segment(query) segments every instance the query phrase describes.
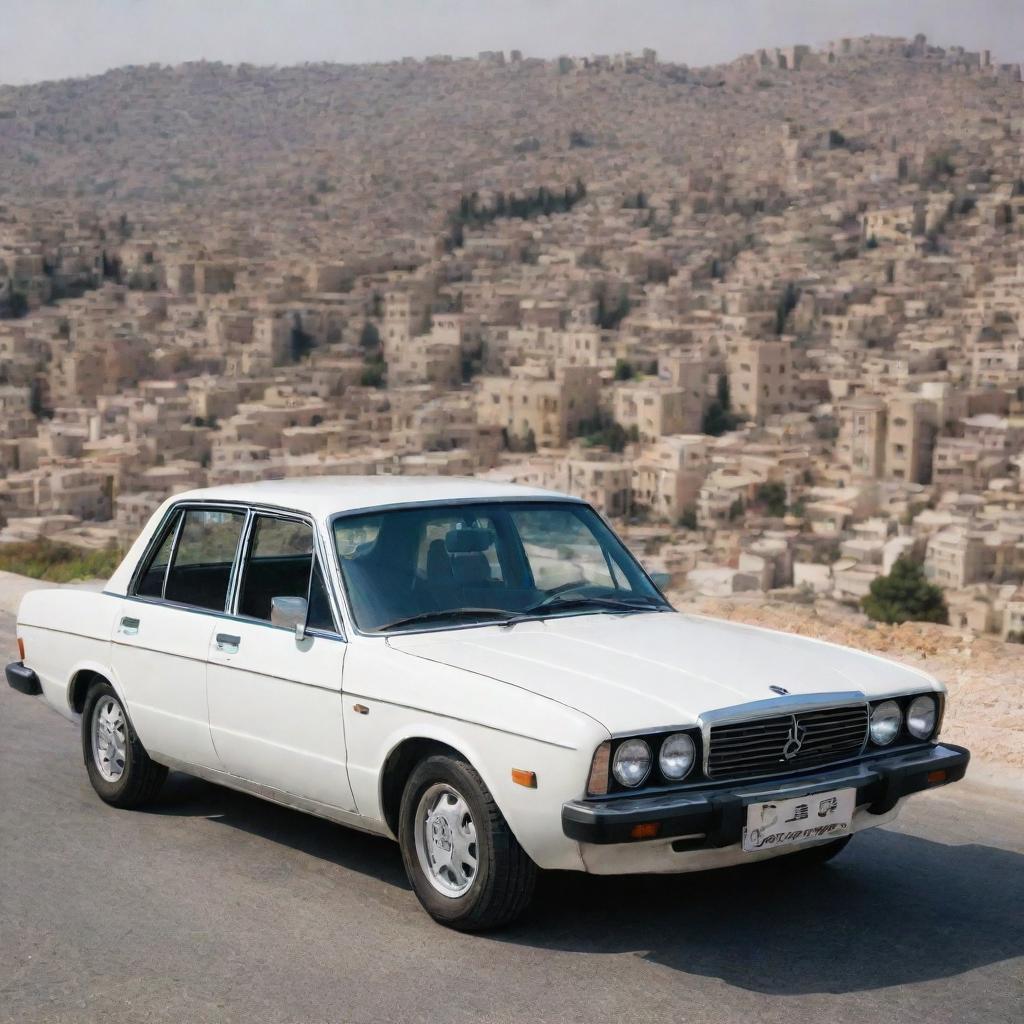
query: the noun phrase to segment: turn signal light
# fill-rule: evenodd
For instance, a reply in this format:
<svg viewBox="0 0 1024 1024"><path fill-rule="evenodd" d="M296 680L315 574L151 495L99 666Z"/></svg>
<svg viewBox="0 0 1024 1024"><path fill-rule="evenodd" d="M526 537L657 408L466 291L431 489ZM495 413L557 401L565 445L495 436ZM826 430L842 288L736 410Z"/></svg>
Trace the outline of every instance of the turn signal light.
<svg viewBox="0 0 1024 1024"><path fill-rule="evenodd" d="M25 658L25 647L23 639L19 637L17 640L17 643L19 655L19 659L23 662Z"/></svg>
<svg viewBox="0 0 1024 1024"><path fill-rule="evenodd" d="M524 787L535 789L537 788L537 777L535 772L527 770L517 769L512 769L511 773L513 782Z"/></svg>
<svg viewBox="0 0 1024 1024"><path fill-rule="evenodd" d="M928 773L926 777L928 784L936 784L944 782L947 776L946 770L940 769Z"/></svg>
<svg viewBox="0 0 1024 1024"><path fill-rule="evenodd" d="M649 822L635 825L631 829L630 834L633 839L648 839L657 837L660 831L660 822Z"/></svg>
<svg viewBox="0 0 1024 1024"><path fill-rule="evenodd" d="M593 758L591 770L587 786L587 794L591 796L607 795L609 785L609 769L611 745L609 741L605 741L598 746Z"/></svg>

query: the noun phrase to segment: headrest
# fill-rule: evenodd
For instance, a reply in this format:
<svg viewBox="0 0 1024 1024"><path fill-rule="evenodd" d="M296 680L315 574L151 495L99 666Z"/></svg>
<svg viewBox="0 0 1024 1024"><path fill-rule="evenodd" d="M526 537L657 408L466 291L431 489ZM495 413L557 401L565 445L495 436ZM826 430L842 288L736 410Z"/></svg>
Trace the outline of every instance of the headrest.
<svg viewBox="0 0 1024 1024"><path fill-rule="evenodd" d="M464 527L448 531L445 537L445 548L449 554L482 553L493 545L495 537L493 530L484 528Z"/></svg>

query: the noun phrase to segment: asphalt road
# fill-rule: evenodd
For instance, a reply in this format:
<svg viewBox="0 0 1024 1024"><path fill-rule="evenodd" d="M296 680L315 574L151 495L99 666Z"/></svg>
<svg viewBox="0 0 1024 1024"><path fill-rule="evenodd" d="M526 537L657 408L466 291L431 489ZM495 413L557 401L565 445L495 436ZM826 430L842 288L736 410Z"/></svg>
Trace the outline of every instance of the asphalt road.
<svg viewBox="0 0 1024 1024"><path fill-rule="evenodd" d="M1024 1022L1024 820L1019 805L968 784L914 798L895 826L859 836L833 865L808 876L758 866L695 876L601 879L562 874L545 876L530 919L500 935L464 936L439 928L422 913L405 880L396 846L181 775L172 775L159 805L143 813L112 810L93 794L83 769L78 731L40 702L4 687L0 688L0 1021L191 1021L300 1022L629 1021L718 1022L998 1024ZM0 615L4 649L13 633L10 617Z"/></svg>

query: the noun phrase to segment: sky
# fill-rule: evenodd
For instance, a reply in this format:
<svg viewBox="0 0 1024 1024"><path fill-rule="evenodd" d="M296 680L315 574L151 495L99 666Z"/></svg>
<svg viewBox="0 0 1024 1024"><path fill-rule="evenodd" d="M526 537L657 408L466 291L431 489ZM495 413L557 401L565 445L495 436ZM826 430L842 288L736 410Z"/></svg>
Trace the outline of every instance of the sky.
<svg viewBox="0 0 1024 1024"><path fill-rule="evenodd" d="M725 61L763 46L821 43L836 37L871 33L910 36L923 31L932 43L992 50L993 58L1004 63L1024 61L1024 0L0 0L0 84L17 84L94 74L126 64L173 63L200 59L285 65L308 61L371 62L441 53L463 56L494 49L521 49L525 55L538 57L657 49L661 58L697 66Z"/></svg>

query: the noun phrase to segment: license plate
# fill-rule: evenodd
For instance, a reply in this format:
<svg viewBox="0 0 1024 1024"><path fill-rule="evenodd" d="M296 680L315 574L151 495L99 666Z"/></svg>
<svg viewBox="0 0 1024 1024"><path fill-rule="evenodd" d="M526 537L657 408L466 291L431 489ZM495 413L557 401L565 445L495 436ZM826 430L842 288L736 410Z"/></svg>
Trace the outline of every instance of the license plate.
<svg viewBox="0 0 1024 1024"><path fill-rule="evenodd" d="M855 808L856 790L852 788L787 799L748 805L746 823L742 836L743 851L753 852L843 836L850 832L852 816Z"/></svg>

